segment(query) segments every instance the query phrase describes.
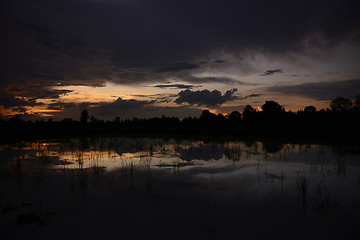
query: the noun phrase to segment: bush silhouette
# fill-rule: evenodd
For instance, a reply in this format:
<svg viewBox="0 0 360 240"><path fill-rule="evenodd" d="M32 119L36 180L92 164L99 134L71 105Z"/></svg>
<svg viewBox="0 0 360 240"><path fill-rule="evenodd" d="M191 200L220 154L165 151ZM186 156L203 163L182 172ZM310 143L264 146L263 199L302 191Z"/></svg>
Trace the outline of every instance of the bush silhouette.
<svg viewBox="0 0 360 240"><path fill-rule="evenodd" d="M356 111L360 111L360 96L359 94L356 98L354 105L354 110Z"/></svg>
<svg viewBox="0 0 360 240"><path fill-rule="evenodd" d="M351 110L353 103L349 99L342 97L337 97L337 98L333 100L330 104L330 107L333 111L338 112L347 112Z"/></svg>
<svg viewBox="0 0 360 240"><path fill-rule="evenodd" d="M85 109L81 112L80 121L82 124L87 124L89 118L89 114L87 110Z"/></svg>
<svg viewBox="0 0 360 240"><path fill-rule="evenodd" d="M311 105L312 106L307 106L304 108L304 112L311 113L312 113L316 112L316 108L315 107Z"/></svg>
<svg viewBox="0 0 360 240"><path fill-rule="evenodd" d="M273 114L285 112L284 106L283 108L279 103L278 103L274 101L266 101L264 105L262 105L262 109L264 113L269 114Z"/></svg>
<svg viewBox="0 0 360 240"><path fill-rule="evenodd" d="M240 121L241 119L241 113L237 111L235 111L231 112L228 116L228 120L233 122L236 121Z"/></svg>

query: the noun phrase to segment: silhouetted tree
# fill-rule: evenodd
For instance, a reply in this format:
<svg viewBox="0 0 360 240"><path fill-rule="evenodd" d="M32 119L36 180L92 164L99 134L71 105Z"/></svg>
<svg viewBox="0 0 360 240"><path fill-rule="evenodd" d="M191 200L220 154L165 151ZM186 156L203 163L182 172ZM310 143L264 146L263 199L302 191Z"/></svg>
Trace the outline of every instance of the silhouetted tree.
<svg viewBox="0 0 360 240"><path fill-rule="evenodd" d="M304 112L311 113L312 113L316 112L316 108L315 107L311 105L312 106L307 106L304 108Z"/></svg>
<svg viewBox="0 0 360 240"><path fill-rule="evenodd" d="M89 120L89 115L87 110L85 109L81 112L80 121L82 124L87 124L88 118Z"/></svg>
<svg viewBox="0 0 360 240"><path fill-rule="evenodd" d="M228 120L232 122L239 121L241 120L241 113L237 111L235 111L231 112L228 116Z"/></svg>
<svg viewBox="0 0 360 240"><path fill-rule="evenodd" d="M226 119L226 118L222 113L218 113L217 117L219 121L225 121Z"/></svg>
<svg viewBox="0 0 360 240"><path fill-rule="evenodd" d="M256 111L251 105L247 105L244 107L243 114L243 118L246 120L251 121L255 118L256 112Z"/></svg>
<svg viewBox="0 0 360 240"><path fill-rule="evenodd" d="M266 101L264 105L262 105L262 109L264 113L274 114L277 113L285 112L284 106L283 108L279 103L278 103L274 101Z"/></svg>
<svg viewBox="0 0 360 240"><path fill-rule="evenodd" d="M99 122L98 121L98 119L91 115L90 118L90 122L93 123Z"/></svg>
<svg viewBox="0 0 360 240"><path fill-rule="evenodd" d="M244 107L243 114L251 112L256 112L256 111L251 105L247 105Z"/></svg>
<svg viewBox="0 0 360 240"><path fill-rule="evenodd" d="M207 121L213 121L217 119L217 115L212 113L208 110L203 110L201 116L200 115L200 120Z"/></svg>
<svg viewBox="0 0 360 240"><path fill-rule="evenodd" d="M354 105L354 110L356 111L360 111L360 96L359 94L356 98Z"/></svg>
<svg viewBox="0 0 360 240"><path fill-rule="evenodd" d="M10 122L13 124L17 124L17 123L21 122L21 115L20 114L16 114L14 115L10 118Z"/></svg>
<svg viewBox="0 0 360 240"><path fill-rule="evenodd" d="M64 123L71 123L73 121L72 118L65 118L61 121Z"/></svg>
<svg viewBox="0 0 360 240"><path fill-rule="evenodd" d="M114 123L120 123L120 118L118 116L114 119Z"/></svg>
<svg viewBox="0 0 360 240"><path fill-rule="evenodd" d="M331 100L330 106L331 110L337 112L346 112L351 110L353 104L352 101L346 98L342 97L337 97L337 98L332 101Z"/></svg>

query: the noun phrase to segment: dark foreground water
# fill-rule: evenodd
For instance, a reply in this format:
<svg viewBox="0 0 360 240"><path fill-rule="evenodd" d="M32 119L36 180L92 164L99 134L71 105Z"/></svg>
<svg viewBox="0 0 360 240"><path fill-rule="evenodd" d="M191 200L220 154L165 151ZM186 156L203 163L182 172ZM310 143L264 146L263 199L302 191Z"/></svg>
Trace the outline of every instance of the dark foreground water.
<svg viewBox="0 0 360 240"><path fill-rule="evenodd" d="M0 146L0 239L138 239L142 238L165 239L360 239L360 146L282 144L275 142L212 142L177 140L121 138L87 138L61 140L25 142Z"/></svg>

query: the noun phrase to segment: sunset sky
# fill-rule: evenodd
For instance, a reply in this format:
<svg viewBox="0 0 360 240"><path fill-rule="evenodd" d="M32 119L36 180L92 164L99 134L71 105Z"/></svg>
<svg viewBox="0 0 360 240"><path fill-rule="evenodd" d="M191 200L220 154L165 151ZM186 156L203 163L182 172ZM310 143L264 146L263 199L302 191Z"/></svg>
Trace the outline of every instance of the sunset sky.
<svg viewBox="0 0 360 240"><path fill-rule="evenodd" d="M81 110L86 108L95 118L113 120L117 115L121 118L174 116L178 117L199 116L203 108L216 113L228 113L235 110L241 111L247 103L258 109L267 100L275 100L289 110L296 111L312 104L318 109L328 107L331 100L338 96L354 99L360 92L360 1L342 0L260 0L242 1L218 0L44 0L6 0L1 3L0 72L0 116L5 119L16 113L23 114L24 119L52 118L58 120L70 117L78 120Z"/></svg>

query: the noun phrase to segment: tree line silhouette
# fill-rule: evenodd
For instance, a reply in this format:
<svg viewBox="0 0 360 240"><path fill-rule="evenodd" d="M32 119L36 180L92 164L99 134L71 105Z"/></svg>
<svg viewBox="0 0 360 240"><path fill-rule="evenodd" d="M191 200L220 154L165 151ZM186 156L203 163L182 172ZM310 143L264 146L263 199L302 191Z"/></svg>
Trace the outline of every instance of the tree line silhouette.
<svg viewBox="0 0 360 240"><path fill-rule="evenodd" d="M21 115L16 115L8 120L0 120L0 127L5 136L17 136L21 135L32 136L54 136L73 135L96 134L165 134L204 135L245 136L291 136L295 137L304 136L308 137L339 138L357 139L360 132L360 94L354 102L344 97L338 97L330 102L330 108L318 110L313 106L307 106L302 110L295 112L285 110L285 108L275 101L267 101L261 106L261 110L256 110L250 105L245 106L243 112L235 111L225 115L221 114L215 114L207 110L203 110L200 117L188 117L181 120L176 117L167 117L144 119L143 118L121 119L117 117L112 121L107 121L101 120L89 115L89 113L85 108L80 114L80 121L74 120L70 118L66 118L60 121L54 121L50 118L48 121L40 120L34 122L21 120Z"/></svg>

